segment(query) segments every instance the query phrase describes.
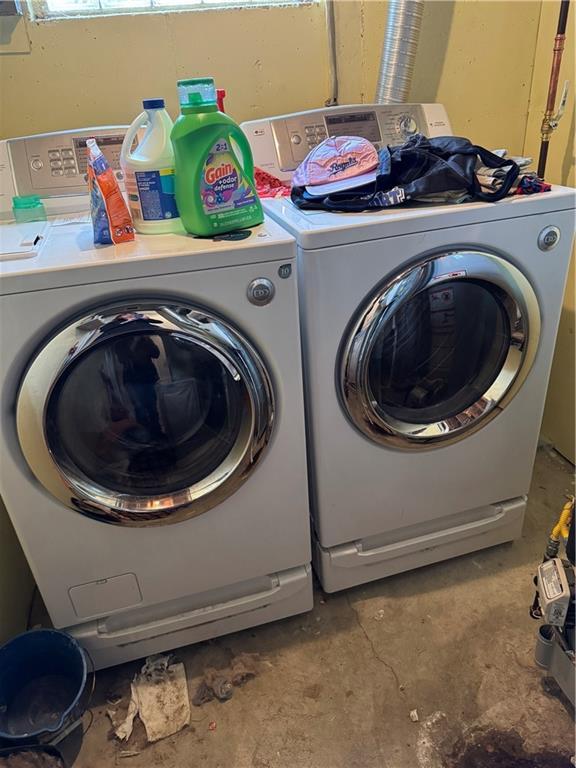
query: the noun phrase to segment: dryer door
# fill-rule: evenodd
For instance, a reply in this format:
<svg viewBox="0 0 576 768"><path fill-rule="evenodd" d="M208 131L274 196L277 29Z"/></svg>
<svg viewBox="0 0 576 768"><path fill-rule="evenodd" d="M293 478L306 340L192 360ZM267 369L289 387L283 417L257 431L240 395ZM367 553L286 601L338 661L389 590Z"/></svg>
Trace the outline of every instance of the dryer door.
<svg viewBox="0 0 576 768"><path fill-rule="evenodd" d="M64 328L43 347L24 376L17 403L17 429L22 450L31 468L43 485L70 507L93 518L110 523L133 526L173 523L203 512L230 496L252 473L270 439L274 420L274 400L271 380L257 351L228 322L201 309L182 305L143 302L137 305L117 306L82 318Z"/></svg>
<svg viewBox="0 0 576 768"><path fill-rule="evenodd" d="M403 448L427 448L462 438L485 424L503 409L521 385L529 371L537 348L540 331L540 316L536 297L529 283L519 270L498 255L472 250L436 254L417 263L384 283L361 308L342 344L337 376L341 399L348 417L361 432L376 442Z"/></svg>

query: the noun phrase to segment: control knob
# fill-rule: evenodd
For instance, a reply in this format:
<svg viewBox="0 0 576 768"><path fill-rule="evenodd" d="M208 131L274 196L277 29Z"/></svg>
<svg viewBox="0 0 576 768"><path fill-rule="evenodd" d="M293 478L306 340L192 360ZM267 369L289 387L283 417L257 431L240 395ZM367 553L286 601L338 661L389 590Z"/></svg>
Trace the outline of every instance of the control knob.
<svg viewBox="0 0 576 768"><path fill-rule="evenodd" d="M418 126L415 120L411 115L405 114L400 117L398 123L399 128L401 135L405 138L414 134L418 131Z"/></svg>

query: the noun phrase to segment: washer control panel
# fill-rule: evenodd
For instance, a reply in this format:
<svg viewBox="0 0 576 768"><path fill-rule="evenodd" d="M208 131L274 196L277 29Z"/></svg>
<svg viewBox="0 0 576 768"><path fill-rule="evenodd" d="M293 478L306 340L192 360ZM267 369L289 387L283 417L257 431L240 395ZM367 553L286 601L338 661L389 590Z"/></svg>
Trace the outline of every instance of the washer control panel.
<svg viewBox="0 0 576 768"><path fill-rule="evenodd" d="M103 127L86 129L75 131L64 131L10 139L6 142L12 165L12 171L19 195L38 194L42 196L72 195L86 192L87 170L87 157L86 138L96 138L100 148L118 177L122 179L120 164L120 151L127 127Z"/></svg>
<svg viewBox="0 0 576 768"><path fill-rule="evenodd" d="M360 136L370 141L378 147L388 144L401 144L411 135L419 132L427 136L451 135L451 128L444 107L438 104L401 104L395 105L367 104L324 108L242 123L242 127L251 145L256 165L283 180L289 179L292 173L311 150L329 136Z"/></svg>

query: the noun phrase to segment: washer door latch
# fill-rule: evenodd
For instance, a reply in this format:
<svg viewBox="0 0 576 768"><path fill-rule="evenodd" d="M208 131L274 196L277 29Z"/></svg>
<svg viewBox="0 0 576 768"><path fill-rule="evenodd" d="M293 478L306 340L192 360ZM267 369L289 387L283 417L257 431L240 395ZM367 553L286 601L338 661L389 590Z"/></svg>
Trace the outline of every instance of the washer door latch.
<svg viewBox="0 0 576 768"><path fill-rule="evenodd" d="M247 289L247 296L249 301L256 306L264 306L270 303L274 297L275 293L275 288L273 283L267 278L258 278L251 281Z"/></svg>

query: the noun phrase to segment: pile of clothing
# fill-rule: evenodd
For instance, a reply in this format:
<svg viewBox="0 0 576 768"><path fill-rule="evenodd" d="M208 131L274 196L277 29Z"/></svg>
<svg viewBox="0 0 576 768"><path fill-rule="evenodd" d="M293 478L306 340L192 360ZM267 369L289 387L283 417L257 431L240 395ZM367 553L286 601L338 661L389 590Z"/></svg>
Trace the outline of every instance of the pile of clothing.
<svg viewBox="0 0 576 768"><path fill-rule="evenodd" d="M507 157L505 149L492 152L473 144L467 138L449 137L428 138L417 133L401 145L378 150L368 140L358 137L330 137L314 148L294 173L290 198L297 207L304 209L354 212L386 208L407 202L436 203L459 203L477 200L495 202L513 194L530 194L549 190L550 186L527 169L532 159Z"/></svg>
<svg viewBox="0 0 576 768"><path fill-rule="evenodd" d="M499 149L492 152L500 157L516 163L519 168L519 175L510 192L513 195L524 195L550 191L551 185L547 183L537 175L536 171L530 171L529 168L533 161L532 157L509 157L506 149ZM475 171L477 177L484 191L489 192L499 187L502 179L505 175L505 168L490 168L478 162Z"/></svg>

